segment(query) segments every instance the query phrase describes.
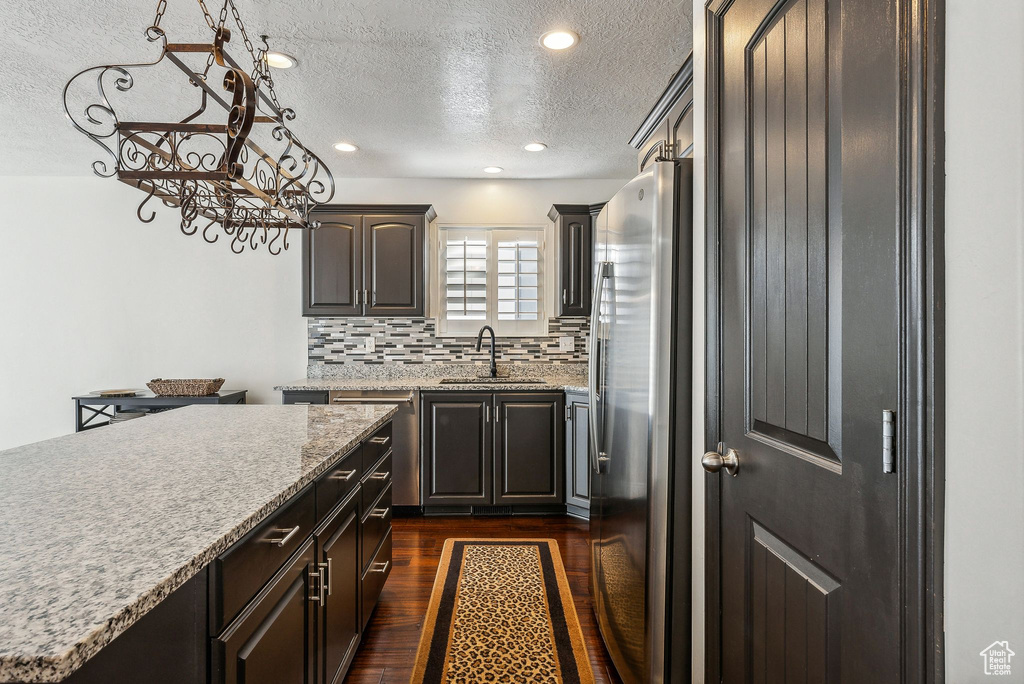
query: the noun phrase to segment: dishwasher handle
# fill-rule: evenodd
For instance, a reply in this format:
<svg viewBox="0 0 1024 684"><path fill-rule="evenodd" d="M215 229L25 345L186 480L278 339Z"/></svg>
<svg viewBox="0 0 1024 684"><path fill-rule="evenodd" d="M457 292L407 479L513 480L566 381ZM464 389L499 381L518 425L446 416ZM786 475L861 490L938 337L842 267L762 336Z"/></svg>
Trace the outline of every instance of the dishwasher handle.
<svg viewBox="0 0 1024 684"><path fill-rule="evenodd" d="M414 395L410 393L409 395L392 398L388 398L370 397L366 398L354 397L335 397L331 399L332 403L341 404L378 404L413 403Z"/></svg>

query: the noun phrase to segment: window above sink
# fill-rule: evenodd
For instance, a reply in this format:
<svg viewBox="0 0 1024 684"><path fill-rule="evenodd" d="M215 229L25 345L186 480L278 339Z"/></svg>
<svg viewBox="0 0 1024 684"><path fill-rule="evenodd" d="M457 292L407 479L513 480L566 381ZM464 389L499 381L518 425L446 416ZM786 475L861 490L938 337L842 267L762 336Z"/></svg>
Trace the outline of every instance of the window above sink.
<svg viewBox="0 0 1024 684"><path fill-rule="evenodd" d="M545 279L547 274L546 232L543 227L531 228L439 227L437 244L438 279L436 292L438 331L443 336L474 336L482 325L490 325L499 337L514 336L539 336L548 335Z"/></svg>

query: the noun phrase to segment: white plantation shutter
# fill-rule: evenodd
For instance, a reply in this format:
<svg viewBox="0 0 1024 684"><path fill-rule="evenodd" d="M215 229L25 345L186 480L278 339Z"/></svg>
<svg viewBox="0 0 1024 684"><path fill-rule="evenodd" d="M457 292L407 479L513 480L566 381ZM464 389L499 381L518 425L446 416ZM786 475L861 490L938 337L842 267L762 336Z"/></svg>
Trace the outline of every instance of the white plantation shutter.
<svg viewBox="0 0 1024 684"><path fill-rule="evenodd" d="M544 262L544 230L453 229L444 228L439 231L439 260L443 277L440 286L440 330L442 334L475 334L483 324L490 324L500 336L547 334L543 294Z"/></svg>
<svg viewBox="0 0 1024 684"><path fill-rule="evenodd" d="M448 234L444 242L444 261L445 277L443 305L444 317L449 321L476 320L484 322L487 318L487 275L488 241L486 235L472 237L463 233L457 234L452 231L443 231Z"/></svg>

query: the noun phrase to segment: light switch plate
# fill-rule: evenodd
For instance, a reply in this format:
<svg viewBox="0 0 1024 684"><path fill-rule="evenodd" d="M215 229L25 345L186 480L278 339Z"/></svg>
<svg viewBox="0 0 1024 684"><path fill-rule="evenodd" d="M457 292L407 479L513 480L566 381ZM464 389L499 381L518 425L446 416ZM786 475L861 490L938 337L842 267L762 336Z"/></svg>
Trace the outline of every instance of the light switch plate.
<svg viewBox="0 0 1024 684"><path fill-rule="evenodd" d="M561 336L559 339L559 351L566 352L573 352L575 349L575 338L571 336Z"/></svg>
<svg viewBox="0 0 1024 684"><path fill-rule="evenodd" d="M375 350L375 338L372 336L365 338L364 345L364 351L367 353L373 353Z"/></svg>

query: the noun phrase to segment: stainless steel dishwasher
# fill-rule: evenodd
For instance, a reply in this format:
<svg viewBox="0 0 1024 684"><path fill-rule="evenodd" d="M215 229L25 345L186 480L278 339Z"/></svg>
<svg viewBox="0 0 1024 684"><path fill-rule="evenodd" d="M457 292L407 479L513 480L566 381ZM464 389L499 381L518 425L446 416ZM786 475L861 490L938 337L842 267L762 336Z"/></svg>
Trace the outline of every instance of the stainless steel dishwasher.
<svg viewBox="0 0 1024 684"><path fill-rule="evenodd" d="M365 390L330 391L330 400L332 404L389 403L398 405L398 412L393 419L393 469L392 478L393 506L420 506L420 461L418 416L419 410L419 395L417 391Z"/></svg>

